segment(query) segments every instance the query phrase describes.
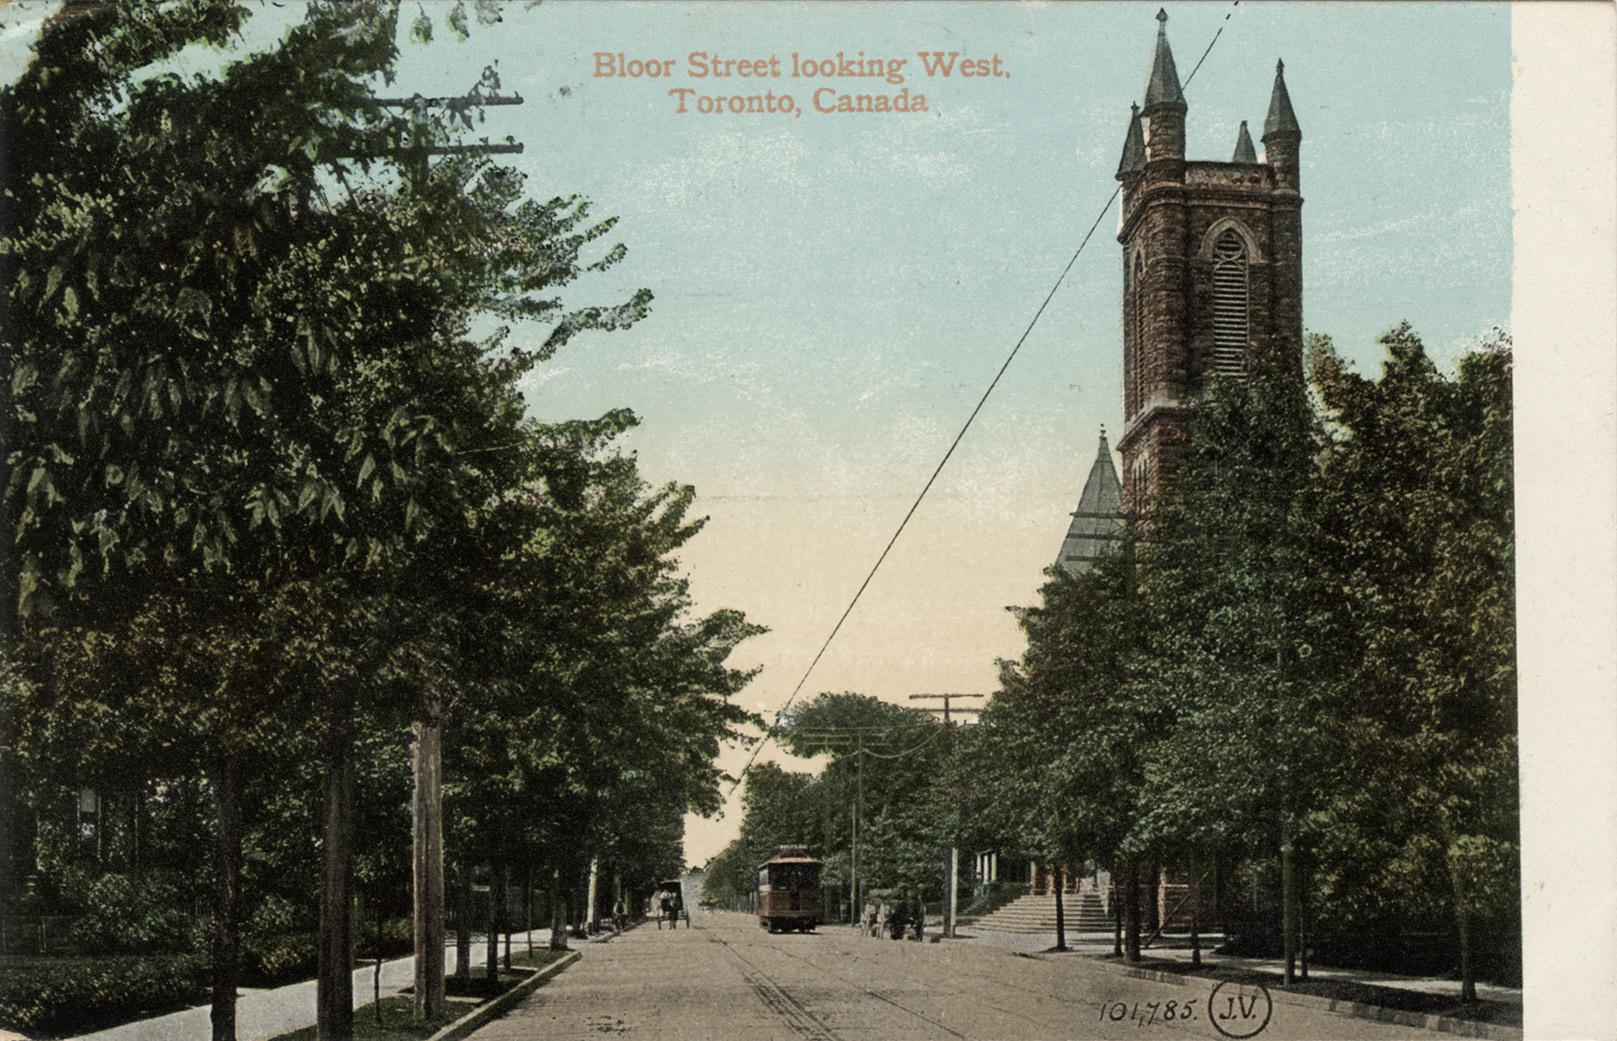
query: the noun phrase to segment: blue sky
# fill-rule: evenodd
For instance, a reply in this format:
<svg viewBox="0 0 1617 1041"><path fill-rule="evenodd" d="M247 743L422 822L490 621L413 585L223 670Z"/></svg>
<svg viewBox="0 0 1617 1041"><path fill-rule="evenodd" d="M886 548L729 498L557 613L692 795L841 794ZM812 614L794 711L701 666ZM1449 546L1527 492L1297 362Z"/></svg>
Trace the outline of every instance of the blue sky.
<svg viewBox="0 0 1617 1041"><path fill-rule="evenodd" d="M445 24L448 2L404 6L436 21L433 43L405 45L398 92L461 92L492 62L526 105L489 111L487 133L516 136L534 194L586 194L630 250L621 266L581 287L577 299L614 300L643 285L657 296L652 315L632 330L578 340L532 377L526 391L535 414L553 419L629 405L645 420L629 441L648 479L692 482L711 524L684 555L701 605L738 607L772 629L738 656L765 669L746 701L768 715L783 701L1112 190L1130 105L1144 93L1158 4L932 3L510 3L501 22L458 41ZM1228 160L1242 118L1260 135L1277 58L1282 57L1303 137L1304 325L1330 335L1367 369L1376 365L1375 336L1407 318L1441 359L1511 317L1510 14L1507 4L1196 3L1170 6L1168 34L1185 77L1219 27L1224 32L1187 91L1189 157ZM1120 431L1121 273L1113 208L806 690L852 689L898 700L915 691L990 691L997 657L1016 657L1021 643L1005 605L1030 603L1057 549L1102 427ZM677 115L669 86L712 88L683 75L694 50L741 58L847 53L911 58L907 86L926 95L929 112L916 115ZM1008 78L930 81L914 67L917 50L1000 57ZM594 78L594 52L679 59L672 82ZM688 858L699 864L733 834L736 814L718 823L689 822ZM810 90L785 80L736 82L722 93L791 90L806 107ZM15 60L18 33L0 34L0 58ZM897 92L879 81L854 81L858 90Z"/></svg>

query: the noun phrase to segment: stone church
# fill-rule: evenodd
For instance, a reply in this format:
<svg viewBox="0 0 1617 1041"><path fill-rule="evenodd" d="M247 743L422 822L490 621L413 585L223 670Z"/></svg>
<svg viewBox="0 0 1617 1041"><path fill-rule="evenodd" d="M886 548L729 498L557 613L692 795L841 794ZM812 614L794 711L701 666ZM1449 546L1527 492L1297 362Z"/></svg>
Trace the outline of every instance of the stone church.
<svg viewBox="0 0 1617 1041"><path fill-rule="evenodd" d="M1118 444L1122 462L1121 481L1104 432L1056 562L1061 568L1081 573L1114 544L1128 521L1165 485L1185 444L1193 401L1211 379L1242 379L1259 360L1277 361L1302 373L1300 130L1285 83L1283 62L1277 64L1261 139L1265 154L1258 156L1245 121L1241 122L1230 160L1186 160L1187 106L1166 30L1167 14L1162 10L1142 106L1134 105L1116 177L1121 182L1123 286L1123 432ZM1111 918L1111 884L1105 872L1063 871L1064 889L1080 896L1073 919L1077 928L1093 928ZM1180 924L1195 880L1158 872L1146 904L1148 922ZM1053 873L1036 864L1028 868L1032 894L1049 894Z"/></svg>

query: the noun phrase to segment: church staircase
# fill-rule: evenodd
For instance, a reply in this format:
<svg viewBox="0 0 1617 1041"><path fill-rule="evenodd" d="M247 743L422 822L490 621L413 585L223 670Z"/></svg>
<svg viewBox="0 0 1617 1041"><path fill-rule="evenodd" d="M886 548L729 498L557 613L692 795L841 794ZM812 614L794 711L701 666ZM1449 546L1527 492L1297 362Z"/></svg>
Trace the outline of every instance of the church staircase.
<svg viewBox="0 0 1617 1041"><path fill-rule="evenodd" d="M1056 897L1052 894L1027 894L975 922L975 927L984 930L1029 934L1054 934L1056 930ZM1063 899L1066 930L1071 933L1086 932L1113 932L1113 921L1106 913L1099 892L1085 891L1077 894L1067 893Z"/></svg>

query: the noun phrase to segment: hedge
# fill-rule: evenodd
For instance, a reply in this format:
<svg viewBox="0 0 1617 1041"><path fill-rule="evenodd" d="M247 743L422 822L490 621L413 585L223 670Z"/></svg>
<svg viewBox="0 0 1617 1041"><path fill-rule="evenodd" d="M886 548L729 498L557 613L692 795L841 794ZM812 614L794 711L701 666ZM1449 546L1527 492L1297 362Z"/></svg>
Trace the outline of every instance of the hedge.
<svg viewBox="0 0 1617 1041"><path fill-rule="evenodd" d="M0 1027L31 1035L80 1033L95 1027L195 1003L206 997L208 981L208 960L204 957L186 954L112 955L92 957L6 957L0 960Z"/></svg>

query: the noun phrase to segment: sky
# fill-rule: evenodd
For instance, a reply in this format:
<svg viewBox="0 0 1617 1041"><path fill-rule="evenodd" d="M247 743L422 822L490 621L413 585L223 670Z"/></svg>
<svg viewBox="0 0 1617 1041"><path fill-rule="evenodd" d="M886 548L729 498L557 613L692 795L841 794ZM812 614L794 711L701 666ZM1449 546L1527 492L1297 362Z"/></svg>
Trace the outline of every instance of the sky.
<svg viewBox="0 0 1617 1041"><path fill-rule="evenodd" d="M524 387L533 414L553 420L631 406L643 422L625 441L648 480L692 483L709 524L682 555L699 608L736 607L771 631L741 647L733 663L763 668L742 701L768 718L783 705L899 522L1112 193L1131 102L1142 99L1156 30L1157 3L514 3L463 41L448 29L446 0L404 6L436 24L431 44L405 44L395 93L463 93L491 63L525 105L490 110L484 132L526 145L512 160L537 196L584 194L629 251L621 265L578 286L575 302L615 302L644 286L656 295L651 315L630 330L578 337ZM1305 328L1331 336L1367 372L1377 367L1376 336L1408 319L1441 361L1511 318L1510 13L1507 4L1175 3L1166 27L1183 80L1219 30L1223 31L1186 91L1188 158L1228 160L1243 118L1259 138L1279 57L1301 128ZM848 689L900 702L913 692L991 692L998 658L1016 658L1023 645L1008 606L1032 603L1059 546L1102 429L1121 432L1121 266L1114 204L802 693ZM713 94L792 93L802 114L678 113L673 87ZM925 113L824 114L811 109L813 89L828 85L849 93L925 94ZM791 54L816 59L907 58L902 86L878 78L792 79ZM780 58L780 79L691 79L692 52L737 59ZM698 866L736 835L741 811L735 798L720 820L687 819L687 862ZM927 50L998 60L1002 76L928 78L916 55ZM673 62L669 79L597 77L597 52ZM15 64L34 5L19 5L0 24L0 67ZM298 7L267 8L249 38L263 39ZM732 748L721 763L737 770L747 753ZM768 749L760 759L805 764Z"/></svg>

